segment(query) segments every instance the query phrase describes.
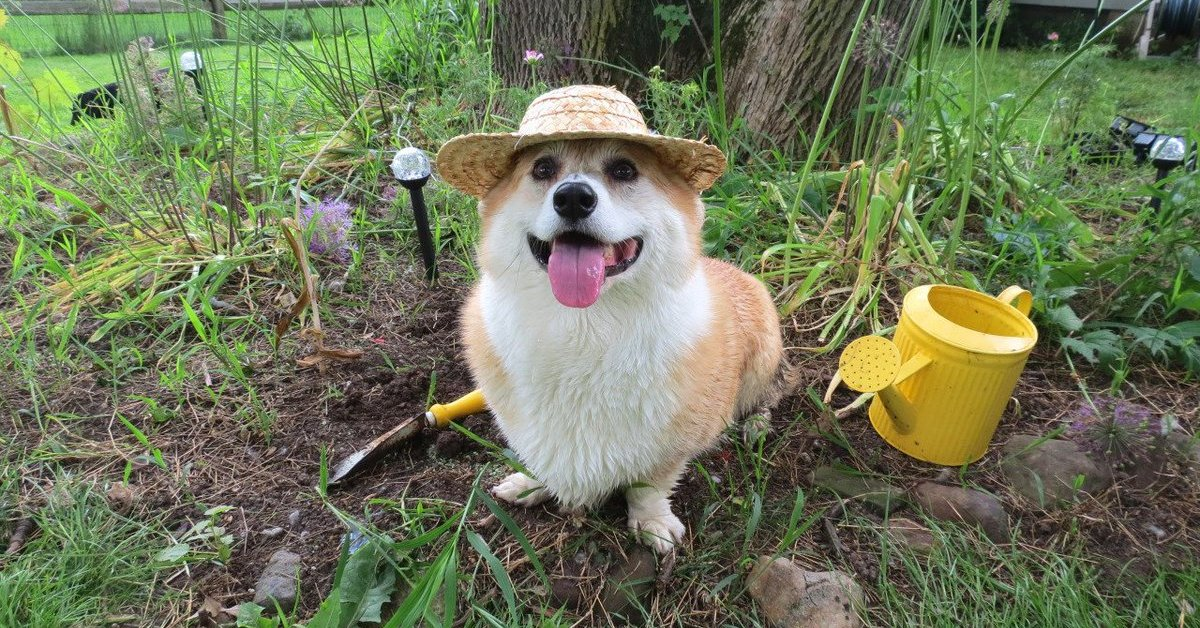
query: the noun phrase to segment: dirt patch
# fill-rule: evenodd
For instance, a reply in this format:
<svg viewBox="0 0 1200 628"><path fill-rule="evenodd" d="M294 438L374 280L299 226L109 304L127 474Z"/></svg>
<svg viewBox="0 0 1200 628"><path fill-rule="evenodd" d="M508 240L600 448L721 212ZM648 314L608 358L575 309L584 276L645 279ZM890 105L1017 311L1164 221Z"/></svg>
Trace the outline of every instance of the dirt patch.
<svg viewBox="0 0 1200 628"><path fill-rule="evenodd" d="M345 526L316 494L321 456L335 462L403 419L422 414L429 399L450 400L472 389L457 337L458 310L467 291L464 270L447 261L438 287L426 287L416 267L399 270L368 265L353 292L325 297L327 344L364 350L362 359L306 371L296 369L295 329L277 355L264 338L254 338L248 353L253 399L210 353L194 352L187 363L189 377L182 390L164 389L158 366L146 366L115 383L119 406L112 406L114 383L106 374L45 370L48 412L78 417L45 434L28 420L16 440L26 447L45 447L49 438L93 454L72 464L99 478L116 479L130 463L135 516L155 520L181 535L212 506L232 506L220 521L236 538L229 564L204 563L170 578L168 586L186 589L195 607L208 595L230 606L247 600L269 555L285 547L302 555L301 617L310 615L329 590ZM808 486L807 474L817 465L837 462L884 475L903 489L945 475L945 470L916 462L886 445L871 428L863 410L838 423L825 413L804 390L823 391L836 367L836 356L808 356L796 351L802 390L784 400L774 417L775 434L767 439L768 473L759 486L763 523L747 544L737 540L746 530L730 511L747 506L736 498L755 482L744 452L728 443L704 456L683 478L675 496L676 512L689 527L691 548L680 559L674 592L678 608L688 608L684 623L713 626L729 615L720 596L709 595L724 577L737 572L740 557L773 550L799 487L809 494L809 508L832 508L838 501ZM1096 499L1051 514L1032 507L1008 490L999 469L998 446L1017 433L1045 433L1062 426L1066 413L1081 400L1080 385L1049 346L1036 349L1017 390L1023 413L1004 418L989 454L970 468L969 481L1003 498L1023 544L1060 550L1082 538L1086 551L1115 572L1132 563L1140 572L1200 552L1200 538L1188 523L1200 509L1195 488L1180 480L1140 491L1118 486ZM489 483L501 472L494 455L466 436L447 432L424 434L348 486L329 492L330 506L388 529L405 523L379 500L426 499L462 506L482 472ZM582 521L556 513L553 508L512 509L512 514L554 577L582 577L606 570L631 542L624 533L623 503L616 497ZM841 528L835 540L814 529L796 543L794 551L825 557L866 584L879 575L878 539L872 531ZM1196 426L1200 388L1146 363L1133 371L1129 381L1144 403L1160 411L1172 410L1189 430ZM493 551L511 566L514 582L529 586L534 575L513 540L492 528ZM163 455L166 471L148 462L144 451L114 419L114 409L141 427ZM180 401L171 420L155 422L147 404L128 395ZM465 428L503 446L502 439L486 415L466 419ZM787 321L789 347L820 344L795 321ZM687 575L686 562L701 559L727 562L727 570ZM479 559L464 544L462 574ZM20 387L11 387L10 404L27 407ZM1089 390L1105 389L1106 380L1098 373L1086 383ZM851 503L851 515L877 521L876 515ZM853 394L843 390L834 395L835 408L852 401ZM581 595L596 596L594 582Z"/></svg>

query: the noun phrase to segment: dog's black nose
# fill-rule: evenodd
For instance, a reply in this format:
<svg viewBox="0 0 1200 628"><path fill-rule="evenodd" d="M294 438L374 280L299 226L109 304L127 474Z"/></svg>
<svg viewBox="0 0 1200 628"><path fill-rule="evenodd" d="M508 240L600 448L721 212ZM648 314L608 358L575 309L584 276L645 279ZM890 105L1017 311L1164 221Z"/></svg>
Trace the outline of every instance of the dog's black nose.
<svg viewBox="0 0 1200 628"><path fill-rule="evenodd" d="M572 181L561 184L555 191L553 197L554 209L561 216L569 220L581 220L589 216L595 209L597 202L597 198L593 189L587 183Z"/></svg>

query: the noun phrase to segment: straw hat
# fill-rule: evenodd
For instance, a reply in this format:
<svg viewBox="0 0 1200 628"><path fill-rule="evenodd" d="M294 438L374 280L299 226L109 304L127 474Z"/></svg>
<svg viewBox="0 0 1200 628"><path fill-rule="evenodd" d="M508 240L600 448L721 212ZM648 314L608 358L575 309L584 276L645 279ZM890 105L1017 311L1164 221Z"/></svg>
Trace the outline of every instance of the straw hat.
<svg viewBox="0 0 1200 628"><path fill-rule="evenodd" d="M614 88L591 85L578 85L553 90L540 96L530 104L516 133L481 133L458 136L446 143L437 154L437 167L440 177L459 190L481 198L510 171L512 157L522 149L545 142L576 139L617 139L636 142L653 150L666 165L673 168L697 191L707 189L724 172L725 158L719 149L703 142L654 134L648 128L638 108L627 96Z"/></svg>

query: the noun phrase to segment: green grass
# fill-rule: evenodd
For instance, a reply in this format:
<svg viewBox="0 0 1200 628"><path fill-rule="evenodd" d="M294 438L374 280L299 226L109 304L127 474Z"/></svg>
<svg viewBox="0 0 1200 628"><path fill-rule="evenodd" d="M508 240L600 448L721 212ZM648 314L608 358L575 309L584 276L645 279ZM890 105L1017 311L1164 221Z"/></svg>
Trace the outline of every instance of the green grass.
<svg viewBox="0 0 1200 628"><path fill-rule="evenodd" d="M957 628L961 626L1073 628L1077 627L1172 626L1191 613L1186 605L1200 597L1200 568L1180 569L1164 568L1142 575L1125 572L1115 565L1103 567L1077 551L1060 553L1019 546L1000 547L950 526L933 526L940 545L928 556L917 555L889 542L885 536L880 537L883 558L877 584L880 603L879 625Z"/></svg>
<svg viewBox="0 0 1200 628"><path fill-rule="evenodd" d="M1067 78L1038 97L1018 122L1015 134L1026 141L1036 142L1047 129L1047 121L1056 110L1056 101L1086 99L1080 108L1081 115L1076 131L1105 132L1116 114L1140 120L1167 132L1183 133L1200 131L1200 64L1164 59L1141 60L1126 57L1095 59L1089 67L1069 69ZM992 102L1010 93L1019 99L1030 93L1038 83L1069 51L1001 50L995 58L984 57L978 74L985 97ZM967 85L972 76L969 49L955 48L947 55L956 84ZM1058 130L1051 125L1050 132Z"/></svg>
<svg viewBox="0 0 1200 628"><path fill-rule="evenodd" d="M170 543L155 524L139 521L112 511L104 499L104 487L63 472L50 477L46 489L37 489L19 481L23 463L32 462L9 449L0 461L0 504L24 504L20 510L0 508L0 534L5 544L20 517L33 517L37 527L20 553L0 559L0 626L52 626L92 624L105 617L143 617L145 607L165 608L172 604L173 593L155 589L161 571L170 566L154 562L155 555Z"/></svg>
<svg viewBox="0 0 1200 628"><path fill-rule="evenodd" d="M151 35L160 46L172 41L185 46L206 46L212 38L210 15L204 12L195 11L190 13L99 15L30 16L17 14L10 16L8 26L0 32L0 40L24 55L89 54L122 51L127 42L142 36ZM283 32L289 39L304 39L314 34L338 34L346 30L364 32L363 15L356 11L346 13L345 23L332 9L287 9L261 12L230 11L225 15L230 39L236 39L242 30L247 37L255 37L263 22L269 22L272 30ZM366 11L372 27L378 26L384 9L372 7Z"/></svg>

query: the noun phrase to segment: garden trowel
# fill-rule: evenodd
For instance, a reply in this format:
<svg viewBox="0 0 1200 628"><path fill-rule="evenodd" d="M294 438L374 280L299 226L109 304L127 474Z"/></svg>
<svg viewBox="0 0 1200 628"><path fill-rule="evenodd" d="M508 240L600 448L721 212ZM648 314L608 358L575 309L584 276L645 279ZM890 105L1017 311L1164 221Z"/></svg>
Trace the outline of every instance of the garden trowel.
<svg viewBox="0 0 1200 628"><path fill-rule="evenodd" d="M423 415L407 419L372 441L366 446L350 455L335 467L327 482L328 487L340 484L350 476L373 464L400 444L414 437L426 428L443 428L453 421L486 410L486 403L480 390L475 390L448 404L435 404Z"/></svg>

